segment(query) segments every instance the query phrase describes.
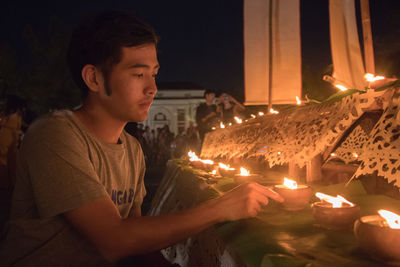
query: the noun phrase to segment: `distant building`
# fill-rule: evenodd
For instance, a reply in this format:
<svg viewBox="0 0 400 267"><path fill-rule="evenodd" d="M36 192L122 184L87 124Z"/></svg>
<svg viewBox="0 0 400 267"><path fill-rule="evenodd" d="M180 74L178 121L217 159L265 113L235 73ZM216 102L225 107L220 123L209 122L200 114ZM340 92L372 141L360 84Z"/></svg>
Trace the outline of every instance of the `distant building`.
<svg viewBox="0 0 400 267"><path fill-rule="evenodd" d="M203 95L205 90L203 88L191 83L162 83L158 85L158 91L154 99L154 101L149 111L149 115L147 120L143 122L144 125L154 129L162 127L166 124L168 125L170 129L174 134L183 133L188 126L190 121L195 122L196 109L199 104L205 102Z"/></svg>

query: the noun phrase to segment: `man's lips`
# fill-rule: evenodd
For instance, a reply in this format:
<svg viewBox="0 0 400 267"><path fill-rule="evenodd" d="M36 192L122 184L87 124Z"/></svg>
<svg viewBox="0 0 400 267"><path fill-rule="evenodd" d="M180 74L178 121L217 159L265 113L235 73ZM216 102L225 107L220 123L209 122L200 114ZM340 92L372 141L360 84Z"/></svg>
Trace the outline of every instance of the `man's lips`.
<svg viewBox="0 0 400 267"><path fill-rule="evenodd" d="M149 109L152 103L152 101L148 102L144 102L138 105L140 105L140 107L147 109Z"/></svg>

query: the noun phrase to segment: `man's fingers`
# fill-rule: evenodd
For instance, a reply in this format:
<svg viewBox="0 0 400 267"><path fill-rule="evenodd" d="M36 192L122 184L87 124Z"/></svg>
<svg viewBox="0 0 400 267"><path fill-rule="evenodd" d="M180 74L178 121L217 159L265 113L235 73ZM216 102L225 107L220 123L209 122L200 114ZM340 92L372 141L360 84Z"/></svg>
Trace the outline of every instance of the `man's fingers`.
<svg viewBox="0 0 400 267"><path fill-rule="evenodd" d="M276 201L281 203L284 202L284 198L272 189L268 188L267 189L267 196L270 198L275 200Z"/></svg>
<svg viewBox="0 0 400 267"><path fill-rule="evenodd" d="M284 202L284 198L281 196L276 192L272 189L261 185L257 183L254 183L255 188L266 197L270 198L278 202Z"/></svg>

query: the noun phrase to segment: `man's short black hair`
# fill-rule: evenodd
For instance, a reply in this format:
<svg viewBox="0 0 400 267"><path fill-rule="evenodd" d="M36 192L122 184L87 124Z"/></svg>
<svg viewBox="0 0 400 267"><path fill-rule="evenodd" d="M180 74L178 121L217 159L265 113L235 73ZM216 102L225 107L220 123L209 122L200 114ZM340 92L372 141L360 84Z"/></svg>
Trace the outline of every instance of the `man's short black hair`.
<svg viewBox="0 0 400 267"><path fill-rule="evenodd" d="M86 97L89 90L82 78L81 73L83 67L89 63L100 68L104 76L106 84L113 66L120 62L122 54L122 47L131 47L149 44L157 45L159 39L152 27L131 14L121 11L106 11L90 17L82 21L72 34L71 40L69 45L67 58L69 67L75 82L81 90L82 97Z"/></svg>
<svg viewBox="0 0 400 267"><path fill-rule="evenodd" d="M211 93L216 94L216 92L212 89L208 89L207 90L206 89L204 93L204 97L208 94L213 94Z"/></svg>

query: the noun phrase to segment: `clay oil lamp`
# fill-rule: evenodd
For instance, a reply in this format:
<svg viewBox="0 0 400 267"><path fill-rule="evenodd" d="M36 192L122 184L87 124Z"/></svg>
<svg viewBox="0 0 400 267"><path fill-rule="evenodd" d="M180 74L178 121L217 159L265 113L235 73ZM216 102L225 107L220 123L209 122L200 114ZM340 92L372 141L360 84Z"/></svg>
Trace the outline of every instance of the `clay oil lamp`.
<svg viewBox="0 0 400 267"><path fill-rule="evenodd" d="M277 185L274 186L274 191L281 195L284 199L284 202L280 205L282 205L283 209L290 211L300 210L304 208L309 205L309 203L312 193L312 188L306 185L298 185L296 181L284 177L284 181L283 184Z"/></svg>
<svg viewBox="0 0 400 267"><path fill-rule="evenodd" d="M360 246L362 248L370 254L373 258L390 262L400 262L400 217L398 214L385 210L379 210L377 215L363 216L356 221L354 225L354 232Z"/></svg>
<svg viewBox="0 0 400 267"><path fill-rule="evenodd" d="M347 200L339 195L336 197L317 192L316 195L321 201L312 204L313 215L315 219L321 227L328 229L342 229L351 228L355 220L359 218L359 212L360 210L359 206Z"/></svg>
<svg viewBox="0 0 400 267"><path fill-rule="evenodd" d="M234 169L236 168L231 168L230 165L222 164L224 163L219 163L218 172L219 172L221 176L234 177L236 173L237 174L238 174L238 170Z"/></svg>
<svg viewBox="0 0 400 267"><path fill-rule="evenodd" d="M240 173L235 174L234 177L236 181L241 183L244 182L256 181L261 178L261 175L252 173L246 169L242 167L240 169Z"/></svg>

